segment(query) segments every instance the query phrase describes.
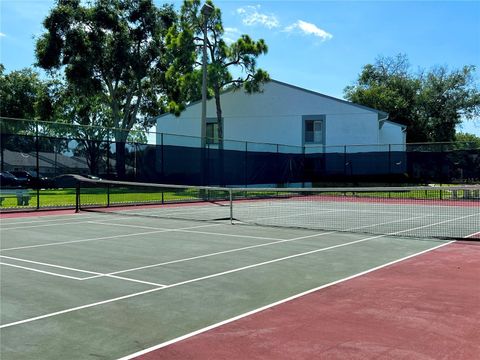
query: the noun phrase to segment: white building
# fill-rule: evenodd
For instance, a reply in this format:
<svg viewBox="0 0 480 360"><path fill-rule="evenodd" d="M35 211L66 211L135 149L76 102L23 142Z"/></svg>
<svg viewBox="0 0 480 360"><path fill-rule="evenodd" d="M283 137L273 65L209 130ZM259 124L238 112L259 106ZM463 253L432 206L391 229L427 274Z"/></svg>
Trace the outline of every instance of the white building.
<svg viewBox="0 0 480 360"><path fill-rule="evenodd" d="M277 144L301 147L305 147L305 151L309 152L309 147L316 147L315 151L319 151L319 146L326 146L324 152L330 152L329 147L335 147L347 145L363 145L352 152L377 151L382 144L395 144L403 147L406 141L405 126L388 120L387 113L274 80L263 85L263 92L248 94L241 90L224 92L221 97L224 132L224 139L245 142ZM161 133L197 137L201 135L201 102L195 102L188 106L186 110L178 117L171 114L164 114L157 119L157 132ZM207 136L213 138L210 142L218 142L215 100L210 98L207 103ZM200 139L184 138L185 146L200 146ZM161 144L160 134L156 144Z"/></svg>

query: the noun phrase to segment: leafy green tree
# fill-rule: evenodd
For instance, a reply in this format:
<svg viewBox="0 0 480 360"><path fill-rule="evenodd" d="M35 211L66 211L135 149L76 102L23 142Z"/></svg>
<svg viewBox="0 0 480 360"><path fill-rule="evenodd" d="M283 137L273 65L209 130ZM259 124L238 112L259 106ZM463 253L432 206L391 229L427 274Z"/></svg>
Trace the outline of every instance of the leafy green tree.
<svg viewBox="0 0 480 360"><path fill-rule="evenodd" d="M4 149L9 149L28 153L35 150L34 137L37 133L38 128L32 120L41 119L40 105L41 101L41 95L47 85L32 68L27 68L17 71L6 73L4 66L0 64L0 106L1 128L0 132L2 133L1 147L2 155Z"/></svg>
<svg viewBox="0 0 480 360"><path fill-rule="evenodd" d="M165 72L168 67L165 43L165 37L169 28L177 19L172 6L156 7L152 0L95 0L85 5L81 0L57 0L56 5L43 22L46 31L36 42L36 52L37 62L40 67L47 70L64 70L68 84L75 88L78 95L89 96L96 94L109 105L112 124L115 129L117 177L125 176L125 145L130 131L137 126L147 129L155 124L152 116L160 114L167 104L168 88L165 83Z"/></svg>
<svg viewBox="0 0 480 360"><path fill-rule="evenodd" d="M19 119L34 119L36 116L36 104L39 92L43 84L38 75L34 70L27 68L9 73L5 75L5 67L0 63L0 116Z"/></svg>
<svg viewBox="0 0 480 360"><path fill-rule="evenodd" d="M345 88L345 96L348 100L388 112L391 120L407 125L407 142L431 142L454 141L455 127L461 122L462 118L470 119L480 115L480 94L473 77L475 70L474 66L466 66L459 70L448 71L447 67L437 67L427 72L413 73L410 69L410 65L405 55L398 55L394 57L379 57L374 64L368 64L364 66L355 84Z"/></svg>
<svg viewBox="0 0 480 360"><path fill-rule="evenodd" d="M423 121L427 135L429 141L439 142L444 141L453 141L455 138L455 129L462 121L462 117L466 119L471 119L480 115L480 93L479 88L475 86L474 78L475 66L464 66L463 68L450 71L445 67L437 67L427 73L420 76L421 86L421 91L418 97L417 106L421 121Z"/></svg>
<svg viewBox="0 0 480 360"><path fill-rule="evenodd" d="M235 42L228 44L224 38L224 31L220 9L214 6L213 1L207 0L206 4L213 9L212 13L207 17L202 14L200 6L200 0L185 0L181 10L180 21L176 27L171 28L168 39L169 45L173 52L181 52L183 57L182 61L173 62L167 75L182 73L182 77L177 77L177 86L184 95L183 101L193 101L201 99L202 69L202 54L203 46L206 45L208 56L207 70L208 76L208 92L215 100L219 139L223 138L223 123L221 101L220 95L222 91L228 88L238 89L243 87L248 93L261 91L261 84L269 80L268 72L258 68L256 59L261 55L267 53L268 47L263 39L256 41L252 40L248 35L242 35ZM207 34L206 43L204 43L204 27L205 21ZM232 69L240 70L239 75L232 75ZM222 143L220 139L220 147L222 147Z"/></svg>
<svg viewBox="0 0 480 360"><path fill-rule="evenodd" d="M455 133L455 141L458 142L464 143L474 147L478 149L480 149L480 137L473 134L460 132Z"/></svg>
<svg viewBox="0 0 480 360"><path fill-rule="evenodd" d="M75 139L78 143L74 151L74 155L81 156L85 158L91 174L96 175L100 174L100 164L106 160L109 149L109 143L112 139L111 126L113 122L111 114L111 109L107 104L104 94L100 93L86 94L78 93L74 86L65 84L63 86L56 84L50 88L50 92L47 96L46 104L51 103L51 107L47 106L45 107L53 109L53 119L52 127L59 136Z"/></svg>

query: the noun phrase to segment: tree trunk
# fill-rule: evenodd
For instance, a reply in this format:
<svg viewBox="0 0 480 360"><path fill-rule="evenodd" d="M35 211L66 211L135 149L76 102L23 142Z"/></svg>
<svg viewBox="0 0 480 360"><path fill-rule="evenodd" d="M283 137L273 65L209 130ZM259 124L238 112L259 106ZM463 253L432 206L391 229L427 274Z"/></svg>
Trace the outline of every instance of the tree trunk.
<svg viewBox="0 0 480 360"><path fill-rule="evenodd" d="M222 113L220 95L220 89L216 88L214 92L215 92L215 98L216 110L218 129L219 145L219 149L223 151L223 142L224 134Z"/></svg>
<svg viewBox="0 0 480 360"><path fill-rule="evenodd" d="M125 180L126 176L125 165L125 153L126 143L123 141L116 141L115 145L116 153L116 178L119 180Z"/></svg>
<svg viewBox="0 0 480 360"><path fill-rule="evenodd" d="M99 142L94 140L85 140L85 144L84 144L86 151L86 156L87 164L89 168L90 174L97 176L99 175L99 162L101 153L99 152L101 151Z"/></svg>
<svg viewBox="0 0 480 360"><path fill-rule="evenodd" d="M125 155L126 143L126 139L129 131L118 129L115 133L115 150L116 167L115 165L116 171L116 178L120 180L126 180L126 167L125 169L126 163Z"/></svg>
<svg viewBox="0 0 480 360"><path fill-rule="evenodd" d="M215 94L216 112L217 116L218 134L218 138L219 165L218 171L219 175L219 185L221 186L225 185L224 168L224 158L225 160L224 151L224 133L222 113L220 97L220 88L215 88Z"/></svg>

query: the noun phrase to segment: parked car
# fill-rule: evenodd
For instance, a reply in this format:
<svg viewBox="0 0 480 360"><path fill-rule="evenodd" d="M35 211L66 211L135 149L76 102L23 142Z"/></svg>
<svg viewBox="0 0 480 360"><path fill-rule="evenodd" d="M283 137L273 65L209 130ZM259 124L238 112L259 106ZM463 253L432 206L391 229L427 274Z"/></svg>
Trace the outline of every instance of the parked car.
<svg viewBox="0 0 480 360"><path fill-rule="evenodd" d="M14 175L20 181L22 186L26 187L43 188L52 188L53 184L52 180L40 174L37 178L37 172L33 170L29 171L23 170L15 170L9 172Z"/></svg>
<svg viewBox="0 0 480 360"><path fill-rule="evenodd" d="M17 187L21 186L20 181L14 175L9 172L0 172L0 185L2 188L11 187Z"/></svg>
<svg viewBox="0 0 480 360"><path fill-rule="evenodd" d="M91 174L85 176L88 177L86 178L97 181L101 181L102 179L99 177L95 175L89 175Z"/></svg>
<svg viewBox="0 0 480 360"><path fill-rule="evenodd" d="M53 183L54 183L54 187L59 188L74 188L77 186L78 180L75 178L70 174L63 174L65 175L60 175L52 179ZM97 181L103 180L99 177L94 175L89 174L87 175L81 175L89 179Z"/></svg>

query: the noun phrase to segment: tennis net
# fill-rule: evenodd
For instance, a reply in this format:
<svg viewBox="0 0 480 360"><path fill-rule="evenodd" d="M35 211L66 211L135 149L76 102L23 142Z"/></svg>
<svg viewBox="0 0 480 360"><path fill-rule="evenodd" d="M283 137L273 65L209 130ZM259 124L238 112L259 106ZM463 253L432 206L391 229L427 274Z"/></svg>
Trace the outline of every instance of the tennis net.
<svg viewBox="0 0 480 360"><path fill-rule="evenodd" d="M85 179L77 176L77 209L85 211L98 211L133 216L142 216L201 221L223 221L234 224L251 224L267 226L304 228L318 230L427 238L457 239L472 238L480 238L480 185L462 186L449 186L342 188L232 188L153 184Z"/></svg>

